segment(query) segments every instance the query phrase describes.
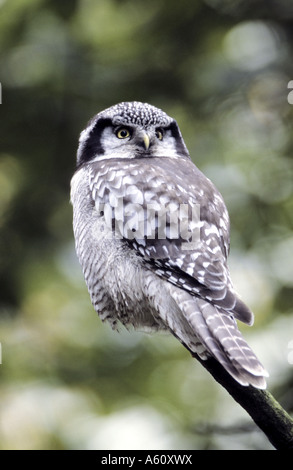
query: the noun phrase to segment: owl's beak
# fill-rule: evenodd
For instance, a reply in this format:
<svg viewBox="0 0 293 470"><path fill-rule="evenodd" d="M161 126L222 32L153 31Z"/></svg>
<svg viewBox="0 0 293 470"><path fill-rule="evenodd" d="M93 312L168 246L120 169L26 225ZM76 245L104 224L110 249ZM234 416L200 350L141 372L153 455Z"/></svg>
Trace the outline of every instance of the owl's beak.
<svg viewBox="0 0 293 470"><path fill-rule="evenodd" d="M144 146L146 151L147 149L148 151L150 144L150 139L148 135L149 134L143 133L142 137Z"/></svg>
<svg viewBox="0 0 293 470"><path fill-rule="evenodd" d="M141 130L137 133L136 138L136 145L140 146L138 147L143 147L144 151L148 151L151 145L151 138L145 130Z"/></svg>

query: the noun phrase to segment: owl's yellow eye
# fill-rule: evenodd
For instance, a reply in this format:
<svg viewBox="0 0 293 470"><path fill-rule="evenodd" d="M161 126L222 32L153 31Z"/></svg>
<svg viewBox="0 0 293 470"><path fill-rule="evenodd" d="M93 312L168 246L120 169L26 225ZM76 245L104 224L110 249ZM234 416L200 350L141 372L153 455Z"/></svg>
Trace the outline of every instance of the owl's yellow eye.
<svg viewBox="0 0 293 470"><path fill-rule="evenodd" d="M157 128L155 133L156 137L160 140L163 140L163 130L159 128Z"/></svg>
<svg viewBox="0 0 293 470"><path fill-rule="evenodd" d="M129 129L125 128L119 128L115 133L117 137L117 138L122 139L124 139L130 137L131 134L130 133Z"/></svg>

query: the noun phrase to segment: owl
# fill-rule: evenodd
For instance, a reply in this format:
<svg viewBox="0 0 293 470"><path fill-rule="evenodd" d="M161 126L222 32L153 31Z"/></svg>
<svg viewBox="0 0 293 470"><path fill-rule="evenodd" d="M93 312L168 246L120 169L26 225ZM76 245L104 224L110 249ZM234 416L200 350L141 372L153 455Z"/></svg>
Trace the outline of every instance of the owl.
<svg viewBox="0 0 293 470"><path fill-rule="evenodd" d="M135 102L122 102L95 115L80 135L76 170L71 181L71 202L73 206L73 227L77 254L94 308L102 320L109 322L114 330L122 325L128 328L151 331L165 330L173 335L192 353L204 360L212 355L240 385L265 389L267 373L240 333L236 320L252 325L253 314L234 290L227 264L230 240L229 216L222 196L212 183L193 163L176 121L161 110L147 103Z"/></svg>

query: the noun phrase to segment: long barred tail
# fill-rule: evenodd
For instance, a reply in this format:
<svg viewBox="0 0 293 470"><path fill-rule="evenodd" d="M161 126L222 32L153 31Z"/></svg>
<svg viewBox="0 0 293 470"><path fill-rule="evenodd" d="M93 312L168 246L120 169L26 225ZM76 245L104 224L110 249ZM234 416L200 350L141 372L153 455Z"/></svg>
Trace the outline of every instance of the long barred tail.
<svg viewBox="0 0 293 470"><path fill-rule="evenodd" d="M266 382L265 378L268 374L252 350L246 342L238 329L236 321L233 316L208 302L202 299L185 295L182 290L180 294L173 297L191 328L206 350L221 363L224 368L241 384L245 386L252 385L257 388L266 389ZM183 343L190 346L190 341L186 338L180 338ZM200 351L192 351L199 354L203 359L207 356Z"/></svg>

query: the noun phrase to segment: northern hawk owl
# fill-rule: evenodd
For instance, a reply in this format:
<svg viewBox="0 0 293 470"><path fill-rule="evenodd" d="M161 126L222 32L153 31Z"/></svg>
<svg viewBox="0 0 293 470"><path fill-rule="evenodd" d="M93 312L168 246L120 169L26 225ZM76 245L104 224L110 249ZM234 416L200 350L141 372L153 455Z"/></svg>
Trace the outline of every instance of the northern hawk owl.
<svg viewBox="0 0 293 470"><path fill-rule="evenodd" d="M241 384L265 389L267 373L237 328L236 319L248 324L253 323L253 314L234 290L227 265L230 239L229 217L223 198L213 184L192 162L176 121L161 110L147 103L135 102L123 102L107 109L94 116L80 135L76 171L71 182L71 201L73 205L73 222L77 253L93 305L102 320L107 320L114 329L121 325L138 329L169 330L187 349L204 359L212 355Z"/></svg>

